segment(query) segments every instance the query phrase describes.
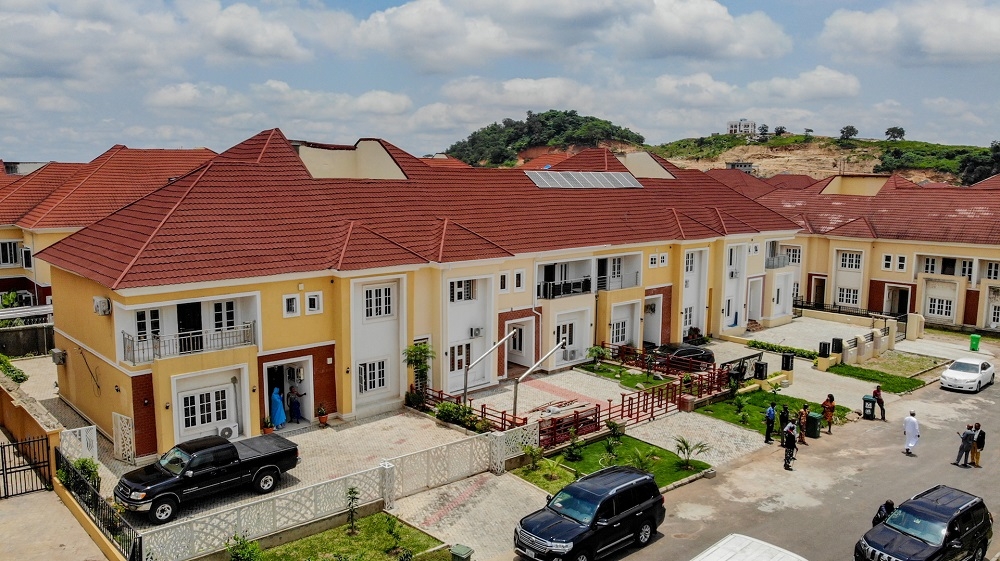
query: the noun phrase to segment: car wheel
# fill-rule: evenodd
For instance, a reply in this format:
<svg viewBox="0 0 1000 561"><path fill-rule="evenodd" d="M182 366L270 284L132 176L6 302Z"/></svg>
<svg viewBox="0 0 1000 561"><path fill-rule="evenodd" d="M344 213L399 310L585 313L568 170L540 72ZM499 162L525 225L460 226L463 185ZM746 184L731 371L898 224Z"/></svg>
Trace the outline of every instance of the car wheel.
<svg viewBox="0 0 1000 561"><path fill-rule="evenodd" d="M253 482L253 487L256 492L260 494L265 494L271 492L275 487L277 483L279 475L278 472L272 469L266 469L258 473Z"/></svg>
<svg viewBox="0 0 1000 561"><path fill-rule="evenodd" d="M149 520L154 524L163 524L168 522L173 519L176 514L178 505L177 501L170 497L165 497L154 500L148 514Z"/></svg>
<svg viewBox="0 0 1000 561"><path fill-rule="evenodd" d="M644 520L639 526L636 538L636 543L641 547L646 546L650 541L655 531L653 524L650 520Z"/></svg>
<svg viewBox="0 0 1000 561"><path fill-rule="evenodd" d="M981 544L977 549L972 557L973 561L981 561L985 558L986 548L986 544Z"/></svg>
<svg viewBox="0 0 1000 561"><path fill-rule="evenodd" d="M991 374L991 376L989 384L991 386L994 384L995 380L995 373L993 374Z"/></svg>
<svg viewBox="0 0 1000 561"><path fill-rule="evenodd" d="M975 390L977 393L982 390L981 389L982 384L980 380L979 382L977 382L976 390Z"/></svg>
<svg viewBox="0 0 1000 561"><path fill-rule="evenodd" d="M580 551L573 557L573 561L592 561L592 555L587 551ZM977 561L982 561L981 559Z"/></svg>

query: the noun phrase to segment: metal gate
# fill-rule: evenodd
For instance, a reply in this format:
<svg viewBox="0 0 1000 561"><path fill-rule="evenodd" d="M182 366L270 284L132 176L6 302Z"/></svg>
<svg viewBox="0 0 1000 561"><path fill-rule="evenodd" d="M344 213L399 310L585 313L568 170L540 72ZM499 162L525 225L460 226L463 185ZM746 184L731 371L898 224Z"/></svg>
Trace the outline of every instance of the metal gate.
<svg viewBox="0 0 1000 561"><path fill-rule="evenodd" d="M133 418L113 412L112 415L113 419L114 457L119 460L134 465L135 461Z"/></svg>
<svg viewBox="0 0 1000 561"><path fill-rule="evenodd" d="M0 444L0 499L42 490L47 490L51 485L50 454L48 436L44 436L17 442Z"/></svg>

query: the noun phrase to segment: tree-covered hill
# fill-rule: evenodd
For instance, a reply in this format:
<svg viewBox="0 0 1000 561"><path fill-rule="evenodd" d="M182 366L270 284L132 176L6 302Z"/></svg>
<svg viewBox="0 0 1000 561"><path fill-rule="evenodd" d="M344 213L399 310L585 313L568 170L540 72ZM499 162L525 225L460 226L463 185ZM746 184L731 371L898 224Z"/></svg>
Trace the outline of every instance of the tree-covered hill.
<svg viewBox="0 0 1000 561"><path fill-rule="evenodd" d="M551 110L541 113L528 112L525 120L504 119L501 123L494 123L474 132L466 139L455 143L446 150L446 154L475 166L490 166L513 165L520 151L531 147L544 146L563 148L570 146L596 147L603 142L617 142L639 145L644 144L644 137L626 128L617 126L609 121L590 116L581 116L574 110L568 111Z"/></svg>

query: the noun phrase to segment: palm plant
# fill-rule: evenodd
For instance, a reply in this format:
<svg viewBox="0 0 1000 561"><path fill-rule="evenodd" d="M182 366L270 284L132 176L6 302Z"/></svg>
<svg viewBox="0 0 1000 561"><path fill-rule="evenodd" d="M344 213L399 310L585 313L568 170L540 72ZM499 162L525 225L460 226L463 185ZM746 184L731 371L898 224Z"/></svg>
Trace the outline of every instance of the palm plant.
<svg viewBox="0 0 1000 561"><path fill-rule="evenodd" d="M677 454L680 458L679 464L681 468L688 470L693 469L692 458L695 456L708 451L711 447L704 441L692 442L679 435L674 437L676 445L675 448Z"/></svg>
<svg viewBox="0 0 1000 561"><path fill-rule="evenodd" d="M654 451L651 447L644 450L637 448L633 448L633 450L628 454L624 460L624 464L647 472L651 472L654 466L659 460L655 455Z"/></svg>

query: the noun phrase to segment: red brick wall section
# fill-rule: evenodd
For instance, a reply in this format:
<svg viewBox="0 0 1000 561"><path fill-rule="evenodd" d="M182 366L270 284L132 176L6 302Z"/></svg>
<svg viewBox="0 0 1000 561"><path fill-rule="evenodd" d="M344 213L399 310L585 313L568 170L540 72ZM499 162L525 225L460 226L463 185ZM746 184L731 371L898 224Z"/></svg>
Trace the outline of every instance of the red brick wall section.
<svg viewBox="0 0 1000 561"><path fill-rule="evenodd" d="M314 402L317 406L321 403L325 405L327 412L331 414L338 411L335 379L337 362L336 363L335 345L328 345L305 350L299 350L281 353L258 356L258 373L256 385L258 386L258 398L260 410L264 411L264 402L266 390L266 372L263 366L265 362L269 363L311 355L313 360L313 382ZM328 358L333 360L331 364L326 363Z"/></svg>
<svg viewBox="0 0 1000 561"><path fill-rule="evenodd" d="M884 281L870 280L868 296L867 310L875 312L882 312L885 298L885 287L886 283Z"/></svg>
<svg viewBox="0 0 1000 561"><path fill-rule="evenodd" d="M668 286L645 290L645 296L648 297L658 295L662 296L661 304L662 308L660 316L661 318L661 331L659 344L670 343L672 310L672 301L671 296L673 288Z"/></svg>
<svg viewBox="0 0 1000 561"><path fill-rule="evenodd" d="M967 325L976 325L978 316L980 290L967 290L965 302L963 323Z"/></svg>
<svg viewBox="0 0 1000 561"><path fill-rule="evenodd" d="M497 332L501 337L506 334L505 328L508 321L512 321L524 318L534 317L534 360L537 361L539 356L540 338L540 316L536 315L532 309L523 309L505 312L498 314ZM497 369L498 375L502 375L505 371L506 359L506 345L502 345L497 350ZM540 308L534 310L540 312Z"/></svg>
<svg viewBox="0 0 1000 561"><path fill-rule="evenodd" d="M132 397L135 453L137 457L157 453L156 430L152 377L151 373L131 377L132 386L131 391Z"/></svg>

